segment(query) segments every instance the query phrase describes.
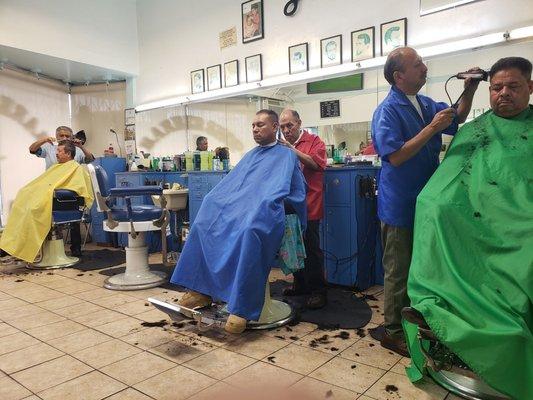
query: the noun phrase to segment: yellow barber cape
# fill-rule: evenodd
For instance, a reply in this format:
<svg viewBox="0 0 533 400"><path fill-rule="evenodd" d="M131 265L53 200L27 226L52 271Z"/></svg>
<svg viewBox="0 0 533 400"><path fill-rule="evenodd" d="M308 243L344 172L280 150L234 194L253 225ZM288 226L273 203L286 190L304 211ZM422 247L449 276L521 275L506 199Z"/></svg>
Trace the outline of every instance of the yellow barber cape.
<svg viewBox="0 0 533 400"><path fill-rule="evenodd" d="M90 178L86 169L79 165L75 160L55 165L51 167L44 173L21 189L17 195L10 213L7 224L0 238L0 248L12 256L28 262L33 262L51 227L53 194L55 189L65 189L72 190L85 199L85 206L90 207L93 201L93 193Z"/></svg>

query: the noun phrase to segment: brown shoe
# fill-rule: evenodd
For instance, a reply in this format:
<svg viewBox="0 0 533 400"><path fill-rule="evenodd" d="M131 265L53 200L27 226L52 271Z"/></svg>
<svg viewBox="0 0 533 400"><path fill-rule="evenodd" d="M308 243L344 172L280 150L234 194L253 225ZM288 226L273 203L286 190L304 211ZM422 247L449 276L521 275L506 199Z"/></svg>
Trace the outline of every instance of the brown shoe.
<svg viewBox="0 0 533 400"><path fill-rule="evenodd" d="M187 291L184 295L177 303L179 305L191 309L206 307L212 305L212 298L209 296L193 291Z"/></svg>
<svg viewBox="0 0 533 400"><path fill-rule="evenodd" d="M235 334L239 334L243 332L246 328L247 321L243 318L233 314L231 314L228 318L224 328L227 332Z"/></svg>
<svg viewBox="0 0 533 400"><path fill-rule="evenodd" d="M408 351L406 342L405 338L392 336L385 331L384 335L380 342L381 346L396 353L405 357L410 358L410 355Z"/></svg>

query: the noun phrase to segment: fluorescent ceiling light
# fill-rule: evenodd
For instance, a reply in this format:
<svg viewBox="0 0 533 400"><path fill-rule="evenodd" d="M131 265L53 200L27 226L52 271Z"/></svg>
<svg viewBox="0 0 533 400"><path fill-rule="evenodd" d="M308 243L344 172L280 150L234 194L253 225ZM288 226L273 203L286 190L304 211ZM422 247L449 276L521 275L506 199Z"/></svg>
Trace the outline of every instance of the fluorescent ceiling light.
<svg viewBox="0 0 533 400"><path fill-rule="evenodd" d="M504 42L508 39L505 31L496 33L490 34L472 38L455 41L417 49L418 54L422 57L430 57L440 55L471 49L482 47L499 43Z"/></svg>
<svg viewBox="0 0 533 400"><path fill-rule="evenodd" d="M323 79L339 77L383 66L387 57L377 57L359 62L347 63L325 68L319 68L297 74L276 76L257 82L241 84L236 86L195 94L181 96L143 104L134 108L138 112L146 111L159 108L182 105L225 98L235 95L247 94L251 91L263 88L269 88L284 85L296 85ZM422 57L427 58L492 45L509 41L533 37L533 25L512 30L508 32L501 32L424 47L418 48L417 51Z"/></svg>
<svg viewBox="0 0 533 400"><path fill-rule="evenodd" d="M457 1L449 3L444 4L440 6L432 7L434 8L429 8L422 10L422 5L421 3L421 8L420 15L422 16L426 15L440 11L447 9L452 8L469 3L473 2L478 0L457 0Z"/></svg>
<svg viewBox="0 0 533 400"><path fill-rule="evenodd" d="M514 29L509 32L509 39L512 40L527 38L532 37L533 35L533 26L529 26L525 27Z"/></svg>

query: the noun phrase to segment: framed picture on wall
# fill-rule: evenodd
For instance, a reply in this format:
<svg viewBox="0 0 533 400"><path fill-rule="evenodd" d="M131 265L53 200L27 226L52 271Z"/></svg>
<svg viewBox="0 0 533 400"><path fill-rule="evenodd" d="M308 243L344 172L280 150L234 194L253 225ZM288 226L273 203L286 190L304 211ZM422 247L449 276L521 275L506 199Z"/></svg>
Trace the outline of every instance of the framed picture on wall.
<svg viewBox="0 0 533 400"><path fill-rule="evenodd" d="M308 55L308 43L304 43L288 47L289 61L289 73L292 74L307 71L309 70Z"/></svg>
<svg viewBox="0 0 533 400"><path fill-rule="evenodd" d="M262 62L261 53L256 55L250 56L245 58L246 82L254 82L262 80Z"/></svg>
<svg viewBox="0 0 533 400"><path fill-rule="evenodd" d="M222 86L222 81L221 83L222 78L221 73L221 65L219 64L217 65L211 66L207 68L207 88L209 91L212 90L220 89Z"/></svg>
<svg viewBox="0 0 533 400"><path fill-rule="evenodd" d="M263 9L263 0L250 0L241 4L242 37L243 44L264 38Z"/></svg>
<svg viewBox="0 0 533 400"><path fill-rule="evenodd" d="M235 86L239 84L238 60L235 60L227 62L224 65L224 86L227 87Z"/></svg>
<svg viewBox="0 0 533 400"><path fill-rule="evenodd" d="M191 72L191 92L192 94L204 92L205 90L204 81L205 83L204 71L203 69L199 69Z"/></svg>
<svg viewBox="0 0 533 400"><path fill-rule="evenodd" d="M342 35L337 35L327 38L321 40L321 67L325 67L342 64Z"/></svg>
<svg viewBox="0 0 533 400"><path fill-rule="evenodd" d="M375 27L369 27L367 28L358 30L351 33L352 62L359 61L375 57Z"/></svg>
<svg viewBox="0 0 533 400"><path fill-rule="evenodd" d="M407 18L400 19L384 23L382 23L380 27L381 39L381 55L384 56L388 55L390 52L396 48L406 46L407 42Z"/></svg>

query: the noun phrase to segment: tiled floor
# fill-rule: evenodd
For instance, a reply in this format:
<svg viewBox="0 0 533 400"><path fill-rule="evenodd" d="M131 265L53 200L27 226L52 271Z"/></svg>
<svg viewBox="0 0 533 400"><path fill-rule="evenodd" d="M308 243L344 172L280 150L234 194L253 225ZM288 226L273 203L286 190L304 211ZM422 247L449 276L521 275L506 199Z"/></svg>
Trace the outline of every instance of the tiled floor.
<svg viewBox="0 0 533 400"><path fill-rule="evenodd" d="M74 269L32 272L21 268L0 266L0 400L36 399L51 400L87 399L94 400L192 399L197 400L218 398L221 390L230 399L233 388L244 388L250 385L284 386L307 392L312 398L337 400L354 399L370 400L375 399L457 399L430 381L416 386L411 384L405 375L403 367L409 361L384 349L368 336L361 337L352 329L348 338L335 337L340 332L319 330L316 325L304 323L271 331L249 332L239 336L230 336L219 330L201 330L195 325L172 326L164 315L145 301L147 297L154 296L163 299L177 299L182 293L160 288L129 292L108 291L101 286L106 277L97 271L85 272ZM365 330L382 322L382 288L376 287L369 290L378 300L370 302L374 313L372 320ZM327 333L331 343L310 347L309 342ZM161 322L158 326L147 326L146 322Z"/></svg>

